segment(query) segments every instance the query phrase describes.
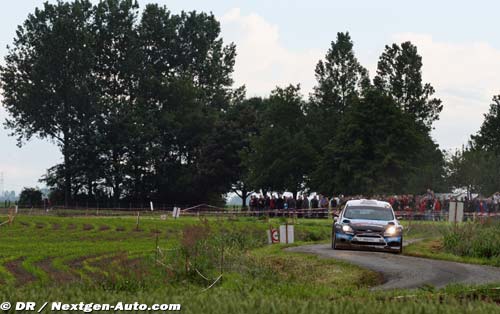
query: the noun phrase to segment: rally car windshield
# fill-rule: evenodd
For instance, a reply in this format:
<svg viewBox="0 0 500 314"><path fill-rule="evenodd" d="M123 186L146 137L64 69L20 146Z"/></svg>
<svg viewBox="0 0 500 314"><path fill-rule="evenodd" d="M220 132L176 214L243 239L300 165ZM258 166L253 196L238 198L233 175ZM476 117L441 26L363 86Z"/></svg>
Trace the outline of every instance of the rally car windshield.
<svg viewBox="0 0 500 314"><path fill-rule="evenodd" d="M393 212L390 208L369 206L350 206L345 209L344 218L351 219L379 220L387 221L389 220L393 220L394 218Z"/></svg>

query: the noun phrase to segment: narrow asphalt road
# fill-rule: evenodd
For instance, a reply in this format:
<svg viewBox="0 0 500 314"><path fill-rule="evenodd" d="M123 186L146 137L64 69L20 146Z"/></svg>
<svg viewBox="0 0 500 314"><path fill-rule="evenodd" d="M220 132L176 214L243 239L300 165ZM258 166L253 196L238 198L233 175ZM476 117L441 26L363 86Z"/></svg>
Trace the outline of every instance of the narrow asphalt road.
<svg viewBox="0 0 500 314"><path fill-rule="evenodd" d="M286 250L292 252L298 252L314 254L326 258L333 258L349 262L356 265L381 273L384 279L384 283L373 289L381 289L415 288L427 285L432 285L436 287L442 287L448 284L453 283L482 284L496 282L500 283L500 267L487 266L467 264L392 254L391 253L362 251L340 250L332 250L330 244L317 244L287 248Z"/></svg>

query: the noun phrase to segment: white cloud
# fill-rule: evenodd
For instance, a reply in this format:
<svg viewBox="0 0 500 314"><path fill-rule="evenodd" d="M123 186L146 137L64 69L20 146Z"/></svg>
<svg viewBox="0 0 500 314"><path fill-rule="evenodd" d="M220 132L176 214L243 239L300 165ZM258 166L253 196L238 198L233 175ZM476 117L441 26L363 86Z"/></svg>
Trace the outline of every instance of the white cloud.
<svg viewBox="0 0 500 314"><path fill-rule="evenodd" d="M500 93L500 51L485 42L455 43L437 41L429 34L401 33L393 36L393 40L397 42L410 41L417 46L419 52L423 58L423 74L425 82L429 82L435 87L437 96L443 100L444 108L439 120L435 125L434 136L442 148L456 148L466 143L470 135L477 132L483 120L483 114L487 112L493 96Z"/></svg>
<svg viewBox="0 0 500 314"><path fill-rule="evenodd" d="M239 8L233 8L220 18L223 36L226 41L233 41L237 46L237 53L234 77L236 85L246 85L249 96L264 96L277 86L300 83L304 94L308 95L315 83L314 72L315 65L325 52L318 49L309 49L301 51L294 51L287 48L280 41L279 30L277 26L270 23L260 16L254 13L242 15Z"/></svg>
<svg viewBox="0 0 500 314"><path fill-rule="evenodd" d="M423 74L425 82L429 82L436 88L436 96L443 100L444 108L439 121L435 123L433 135L442 148L456 148L467 142L469 136L478 130L483 120L483 114L487 112L493 95L500 93L500 51L485 42L457 43L437 41L431 35L412 33L396 33L390 40L394 42L413 41L423 58ZM303 94L307 96L315 84L314 69L317 62L324 57L325 49L314 48L303 50L294 50L289 48L280 41L280 31L277 25L272 24L256 13L243 14L237 7L229 11L220 18L224 40L236 42L237 54L234 77L237 86L246 85L249 96L264 96L277 86L301 83ZM368 58L371 64L363 64L369 69L371 74L375 74L377 58ZM364 57L367 53L361 53L359 58Z"/></svg>

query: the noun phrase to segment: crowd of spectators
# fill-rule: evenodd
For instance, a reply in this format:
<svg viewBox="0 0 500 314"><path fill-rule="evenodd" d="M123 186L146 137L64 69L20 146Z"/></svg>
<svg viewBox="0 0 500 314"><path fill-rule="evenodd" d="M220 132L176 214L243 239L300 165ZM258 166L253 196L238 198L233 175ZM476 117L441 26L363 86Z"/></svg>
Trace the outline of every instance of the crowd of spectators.
<svg viewBox="0 0 500 314"><path fill-rule="evenodd" d="M500 210L500 192L497 192L490 197L480 197L480 196L473 198L470 200L465 197L463 201L464 201L464 207L466 211L471 212L475 212L481 214L489 213L493 212L498 213Z"/></svg>
<svg viewBox="0 0 500 314"><path fill-rule="evenodd" d="M294 209L298 210L305 209L335 209L344 202L342 196L329 198L320 194L319 195L315 194L311 196L304 194L300 194L296 197L291 196L287 196L283 194L276 194L272 193L271 195L267 194L265 196L261 194L259 195L252 195L249 202L250 210L283 210Z"/></svg>
<svg viewBox="0 0 500 314"><path fill-rule="evenodd" d="M464 210L467 212L488 213L500 211L500 192L495 193L490 197L483 197L477 196L470 199L466 197L456 197L452 195L436 195L432 190L428 189L426 193L422 195L414 195L410 194L400 195L375 195L368 197L361 195L351 196L347 197L343 195L333 196L329 197L322 194L316 194L310 195L304 194L300 194L295 197L290 195L278 194L273 193L269 194L252 195L249 202L249 206L251 211L272 210L296 210L319 209L339 210L348 200L367 198L380 200L389 202L396 212L402 211L420 214L426 214L431 213L438 214L444 211L448 211L450 201L460 201L464 203Z"/></svg>

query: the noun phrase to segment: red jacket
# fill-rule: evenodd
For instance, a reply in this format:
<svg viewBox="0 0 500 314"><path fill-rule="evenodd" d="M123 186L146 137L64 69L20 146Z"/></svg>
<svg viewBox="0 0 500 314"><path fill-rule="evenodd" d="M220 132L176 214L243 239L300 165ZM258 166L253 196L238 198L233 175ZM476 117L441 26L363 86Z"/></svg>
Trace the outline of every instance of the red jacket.
<svg viewBox="0 0 500 314"><path fill-rule="evenodd" d="M427 201L423 200L420 202L419 211L423 213L425 211L426 207L426 202Z"/></svg>
<svg viewBox="0 0 500 314"><path fill-rule="evenodd" d="M441 209L441 204L439 200L436 200L434 204L434 210L436 211L440 211Z"/></svg>

